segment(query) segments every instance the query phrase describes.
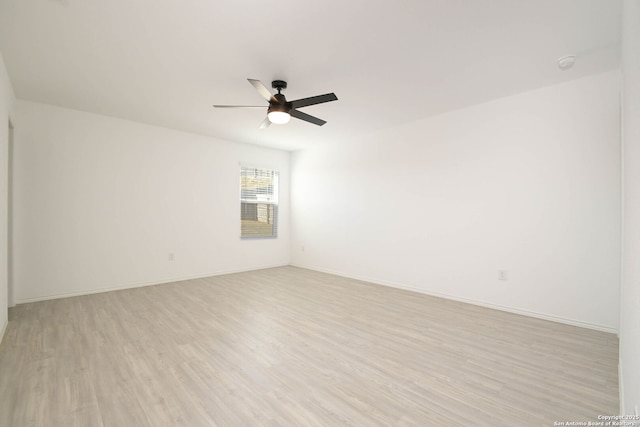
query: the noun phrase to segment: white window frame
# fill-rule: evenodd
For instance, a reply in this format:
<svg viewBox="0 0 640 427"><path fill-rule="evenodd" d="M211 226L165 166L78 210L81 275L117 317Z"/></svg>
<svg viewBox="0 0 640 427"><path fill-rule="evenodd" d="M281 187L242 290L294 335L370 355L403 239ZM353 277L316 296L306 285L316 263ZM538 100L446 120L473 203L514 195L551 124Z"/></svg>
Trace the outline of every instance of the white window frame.
<svg viewBox="0 0 640 427"><path fill-rule="evenodd" d="M240 164L240 239L260 239L277 238L278 230L278 205L279 171L275 169Z"/></svg>

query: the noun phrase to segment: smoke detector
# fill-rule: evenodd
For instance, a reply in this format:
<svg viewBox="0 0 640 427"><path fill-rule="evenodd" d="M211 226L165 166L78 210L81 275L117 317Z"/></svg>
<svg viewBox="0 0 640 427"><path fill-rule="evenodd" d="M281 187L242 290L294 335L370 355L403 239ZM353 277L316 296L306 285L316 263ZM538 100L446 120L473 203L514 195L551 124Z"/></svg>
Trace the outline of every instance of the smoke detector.
<svg viewBox="0 0 640 427"><path fill-rule="evenodd" d="M576 55L567 55L558 59L557 62L559 68L564 71L568 70L568 69L572 68L575 63L576 59Z"/></svg>

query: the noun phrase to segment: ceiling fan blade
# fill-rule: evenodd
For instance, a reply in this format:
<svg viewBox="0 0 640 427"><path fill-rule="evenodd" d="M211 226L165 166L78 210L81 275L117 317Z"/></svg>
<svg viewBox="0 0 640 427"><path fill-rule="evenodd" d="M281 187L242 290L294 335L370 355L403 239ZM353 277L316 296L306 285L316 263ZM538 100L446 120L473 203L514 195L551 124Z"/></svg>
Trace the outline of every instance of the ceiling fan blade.
<svg viewBox="0 0 640 427"><path fill-rule="evenodd" d="M291 116L311 123L320 126L325 125L326 121L302 112L297 110L292 109L290 112Z"/></svg>
<svg viewBox="0 0 640 427"><path fill-rule="evenodd" d="M238 105L213 105L214 108L265 108L266 106L258 106Z"/></svg>
<svg viewBox="0 0 640 427"><path fill-rule="evenodd" d="M271 122L268 117L266 117L259 127L259 129L264 129L270 126Z"/></svg>
<svg viewBox="0 0 640 427"><path fill-rule="evenodd" d="M278 102L276 98L273 95L261 81L254 79L247 79L256 89L260 94L263 97L268 101Z"/></svg>
<svg viewBox="0 0 640 427"><path fill-rule="evenodd" d="M317 96L290 101L293 108L299 108L317 104L338 100L337 96L333 93L326 94Z"/></svg>

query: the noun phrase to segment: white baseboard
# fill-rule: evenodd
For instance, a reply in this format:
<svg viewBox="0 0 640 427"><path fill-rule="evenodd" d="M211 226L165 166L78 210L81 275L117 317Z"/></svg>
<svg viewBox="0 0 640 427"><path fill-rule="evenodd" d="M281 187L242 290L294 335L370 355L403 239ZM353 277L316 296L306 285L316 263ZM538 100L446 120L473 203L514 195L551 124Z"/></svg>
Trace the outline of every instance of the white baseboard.
<svg viewBox="0 0 640 427"><path fill-rule="evenodd" d="M203 278L258 270L287 266L289 264L281 264L277 265L269 265L246 269L230 270L226 270L199 274L191 276L185 276L162 279L155 281L125 284L106 288L91 289L75 292L47 295L38 297L18 299L15 304L23 304L56 299L66 298L85 295L116 291L163 284Z"/></svg>
<svg viewBox="0 0 640 427"><path fill-rule="evenodd" d="M407 285L370 278L301 264L291 264L292 266L354 279L379 285L391 287L470 304L531 317L615 334L618 334L618 330L610 327L539 313L460 297L426 290ZM126 284L105 288L85 290L77 292L48 295L31 298L18 299L15 303L20 304L78 296L149 286L222 275L286 266L288 264L279 264L277 265L268 265L246 269L216 271L190 276L176 277L147 282Z"/></svg>
<svg viewBox="0 0 640 427"><path fill-rule="evenodd" d="M599 325L550 315L516 308L498 305L451 295L426 290L407 285L359 276L300 264L290 264L293 266L344 277L379 285L411 291L432 296L479 306L526 316L585 328L609 333L618 334L618 330L607 326Z"/></svg>

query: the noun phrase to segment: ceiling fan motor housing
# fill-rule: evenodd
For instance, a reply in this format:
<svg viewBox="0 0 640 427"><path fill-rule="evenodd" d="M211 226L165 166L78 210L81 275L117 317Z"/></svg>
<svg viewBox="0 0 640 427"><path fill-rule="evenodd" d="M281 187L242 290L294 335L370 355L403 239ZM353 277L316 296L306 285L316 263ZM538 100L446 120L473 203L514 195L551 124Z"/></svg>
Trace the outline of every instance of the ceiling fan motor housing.
<svg viewBox="0 0 640 427"><path fill-rule="evenodd" d="M269 107L268 112L277 111L285 112L289 113L292 108L292 103L287 101L284 95L279 93L272 96L277 100L277 102L269 101Z"/></svg>

